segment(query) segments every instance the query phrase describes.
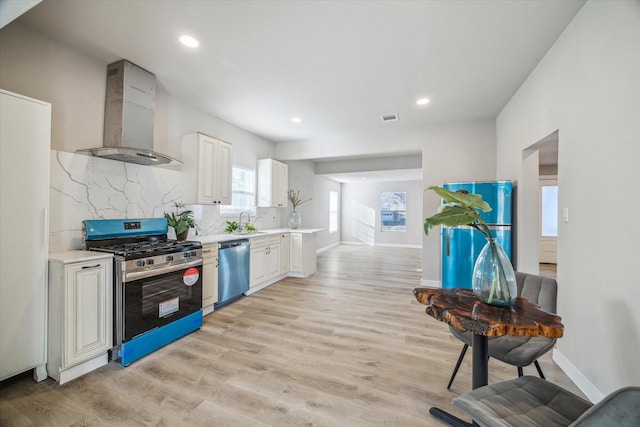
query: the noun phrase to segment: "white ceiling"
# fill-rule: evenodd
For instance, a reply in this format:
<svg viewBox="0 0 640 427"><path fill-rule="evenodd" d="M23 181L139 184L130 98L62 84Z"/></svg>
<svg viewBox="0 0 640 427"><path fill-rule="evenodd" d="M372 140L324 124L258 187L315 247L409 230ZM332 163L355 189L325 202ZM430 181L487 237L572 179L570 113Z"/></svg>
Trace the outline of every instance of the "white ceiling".
<svg viewBox="0 0 640 427"><path fill-rule="evenodd" d="M538 1L201 1L102 0L98 1L46 0L18 19L23 23L79 49L108 64L124 58L156 74L161 88L216 116L274 142L303 140L332 134L377 129L382 114L399 113L398 126L416 126L495 117L582 6L584 0ZM185 32L200 40L200 47L192 51L179 44L177 37ZM414 101L424 96L431 98L431 104L419 108ZM293 124L289 118L299 115L303 123Z"/></svg>

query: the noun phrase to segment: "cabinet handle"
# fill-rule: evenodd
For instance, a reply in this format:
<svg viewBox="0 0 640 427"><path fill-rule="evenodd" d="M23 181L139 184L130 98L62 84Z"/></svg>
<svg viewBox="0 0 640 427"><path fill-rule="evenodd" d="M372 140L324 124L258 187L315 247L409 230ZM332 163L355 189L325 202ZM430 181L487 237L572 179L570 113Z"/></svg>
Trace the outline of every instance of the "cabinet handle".
<svg viewBox="0 0 640 427"><path fill-rule="evenodd" d="M96 264L98 265L88 266L83 266L82 269L91 269L100 267L100 264Z"/></svg>

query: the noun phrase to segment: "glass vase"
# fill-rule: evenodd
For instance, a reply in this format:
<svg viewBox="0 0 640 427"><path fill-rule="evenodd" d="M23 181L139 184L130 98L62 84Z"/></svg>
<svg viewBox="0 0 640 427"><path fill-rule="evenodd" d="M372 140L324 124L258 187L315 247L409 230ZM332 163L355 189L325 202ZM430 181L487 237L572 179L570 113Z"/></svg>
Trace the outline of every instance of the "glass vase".
<svg viewBox="0 0 640 427"><path fill-rule="evenodd" d="M298 229L301 223L301 218L299 214L296 210L293 210L290 214L289 216L288 223L290 229Z"/></svg>
<svg viewBox="0 0 640 427"><path fill-rule="evenodd" d="M517 287L515 273L508 257L501 246L494 240L490 240L483 248L476 261L473 272L473 280L472 284L474 293L477 298L486 303L491 305L507 307L513 304L517 296Z"/></svg>

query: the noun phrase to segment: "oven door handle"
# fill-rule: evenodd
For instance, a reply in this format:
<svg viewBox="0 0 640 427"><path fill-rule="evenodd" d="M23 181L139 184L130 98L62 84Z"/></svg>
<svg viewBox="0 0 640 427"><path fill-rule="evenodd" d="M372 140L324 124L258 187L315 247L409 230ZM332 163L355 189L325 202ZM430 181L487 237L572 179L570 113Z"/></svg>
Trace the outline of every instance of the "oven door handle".
<svg viewBox="0 0 640 427"><path fill-rule="evenodd" d="M141 279L186 269L192 267L199 266L203 264L202 258L198 258L198 259L184 263L176 264L164 267L140 271L125 273L124 278L125 278L125 282L129 282Z"/></svg>

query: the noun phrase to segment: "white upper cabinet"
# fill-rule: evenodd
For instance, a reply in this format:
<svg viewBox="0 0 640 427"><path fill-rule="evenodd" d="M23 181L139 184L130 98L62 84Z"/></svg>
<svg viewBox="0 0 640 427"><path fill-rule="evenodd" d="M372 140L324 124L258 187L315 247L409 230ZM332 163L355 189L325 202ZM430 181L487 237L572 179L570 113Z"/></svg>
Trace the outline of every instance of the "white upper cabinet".
<svg viewBox="0 0 640 427"><path fill-rule="evenodd" d="M184 136L182 140L182 171L183 175L182 182L182 190L183 204L218 204L227 205L231 204L232 189L231 184L232 162L232 144L201 133Z"/></svg>
<svg viewBox="0 0 640 427"><path fill-rule="evenodd" d="M272 159L260 159L258 162L258 207L287 207L288 178L288 165L282 162Z"/></svg>

